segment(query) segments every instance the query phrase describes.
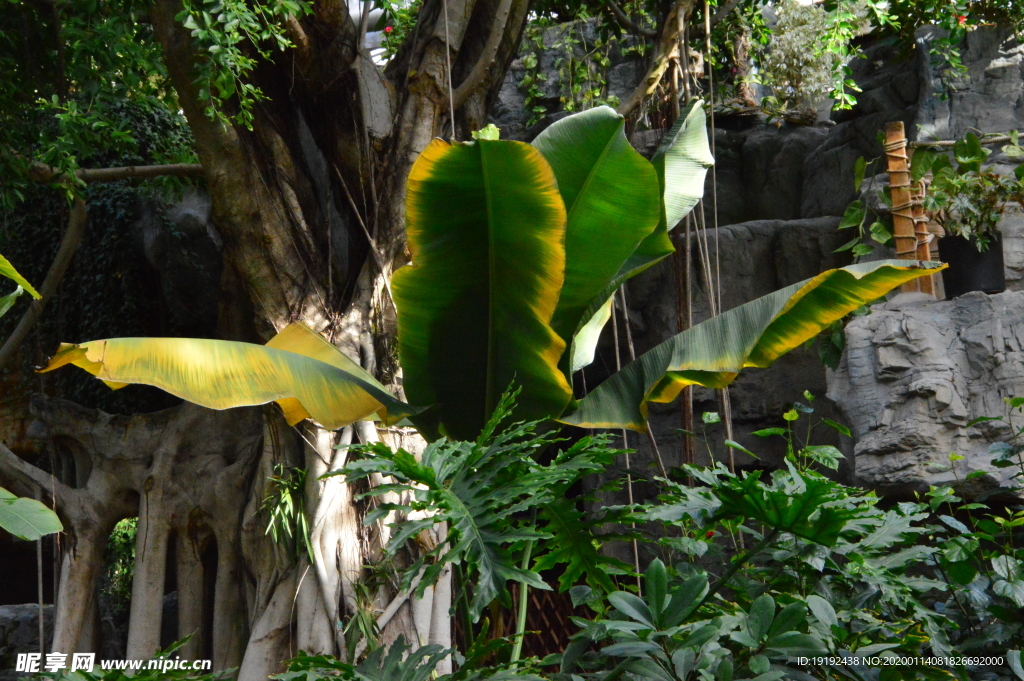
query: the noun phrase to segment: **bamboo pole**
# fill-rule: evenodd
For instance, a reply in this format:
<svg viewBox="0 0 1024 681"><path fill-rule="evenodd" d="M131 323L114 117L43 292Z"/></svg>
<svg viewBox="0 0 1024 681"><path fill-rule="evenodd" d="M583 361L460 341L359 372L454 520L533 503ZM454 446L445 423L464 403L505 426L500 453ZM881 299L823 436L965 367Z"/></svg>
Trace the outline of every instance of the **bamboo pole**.
<svg viewBox="0 0 1024 681"><path fill-rule="evenodd" d="M915 231L915 223L912 210L913 202L911 195L910 169L906 150L907 144L903 122L898 121L886 124L884 149L887 161L892 204L892 211L897 259L917 260L918 240ZM919 291L918 279L901 285L901 291L906 292Z"/></svg>
<svg viewBox="0 0 1024 681"><path fill-rule="evenodd" d="M915 236L917 240L916 253L917 260L926 261L931 260L931 243L933 238L928 227L929 220L925 213L923 202L926 191L925 183L923 178L914 184L911 190L912 205L911 209L914 222ZM933 275L928 275L918 279L921 292L935 296L935 291Z"/></svg>

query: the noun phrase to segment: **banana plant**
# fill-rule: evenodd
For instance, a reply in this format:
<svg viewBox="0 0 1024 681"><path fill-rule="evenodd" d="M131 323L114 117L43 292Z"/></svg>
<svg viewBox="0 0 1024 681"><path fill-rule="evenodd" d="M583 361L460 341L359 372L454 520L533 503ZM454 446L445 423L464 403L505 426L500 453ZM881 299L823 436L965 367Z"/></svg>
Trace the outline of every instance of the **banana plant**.
<svg viewBox="0 0 1024 681"><path fill-rule="evenodd" d="M409 174L406 198L406 233L412 263L396 271L391 285L398 310L398 344L408 404L399 400L339 351L301 324L290 325L265 345L194 339L112 339L62 346L44 371L74 363L116 388L129 383L151 384L198 404L217 409L277 401L291 424L310 417L331 430L364 418L412 422L427 439L473 440L480 434L511 382L521 387L515 419L549 419L585 427L645 428L648 403L670 401L688 383L722 388L745 367L763 367L855 309L911 279L930 273L927 265L905 261L884 261L831 270L725 313L672 338L642 356L577 402L572 393L572 374L591 361L598 335L610 315L610 297L622 283L673 252L669 232L701 197L707 169L712 163L701 102L695 102L669 133L651 162L643 158L626 141L623 117L605 106L571 116L552 125L532 144L488 138L452 144L436 139L423 151Z"/></svg>
<svg viewBox="0 0 1024 681"><path fill-rule="evenodd" d="M37 540L43 536L64 530L63 526L55 513L37 500L21 498L0 486L0 528L22 539L29 540ZM4 256L0 255L0 275L15 281L16 287L12 293L0 297L0 317L7 313L22 294L26 292L38 300L41 296Z"/></svg>

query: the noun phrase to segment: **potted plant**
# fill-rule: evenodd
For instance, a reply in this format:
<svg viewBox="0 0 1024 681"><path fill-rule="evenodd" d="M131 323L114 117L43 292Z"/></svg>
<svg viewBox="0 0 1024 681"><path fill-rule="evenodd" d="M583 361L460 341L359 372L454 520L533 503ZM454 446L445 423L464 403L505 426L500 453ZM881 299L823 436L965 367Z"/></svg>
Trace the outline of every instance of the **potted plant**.
<svg viewBox="0 0 1024 681"><path fill-rule="evenodd" d="M991 153L977 136L968 133L966 139L956 141L952 162L948 155L922 149L913 156L912 171L915 181L931 171L933 178L925 199L925 209L944 229L946 235L939 239L940 260L950 265L942 274L946 297L950 299L971 291L997 293L1005 290L1002 238L998 226L1004 212L1012 202L1024 207L1024 163L1011 176L994 172L992 166L983 165ZM1011 136L1011 144L1004 149L1010 155L1021 155L1015 131Z"/></svg>

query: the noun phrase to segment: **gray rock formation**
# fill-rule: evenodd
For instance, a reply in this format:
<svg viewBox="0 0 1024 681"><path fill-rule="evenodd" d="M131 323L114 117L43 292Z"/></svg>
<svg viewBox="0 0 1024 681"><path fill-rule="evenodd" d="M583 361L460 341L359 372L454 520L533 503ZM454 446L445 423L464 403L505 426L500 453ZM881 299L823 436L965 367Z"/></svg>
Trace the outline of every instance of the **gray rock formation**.
<svg viewBox="0 0 1024 681"><path fill-rule="evenodd" d="M13 671L16 665L16 658L19 653L39 653L39 609L37 604L0 605L0 681L7 681L24 676ZM49 650L53 635L53 605L45 605L43 609L46 644L46 649Z"/></svg>
<svg viewBox="0 0 1024 681"><path fill-rule="evenodd" d="M905 495L926 490L929 485L955 485L965 480L968 493L977 497L1012 485L1010 478L1018 469L992 467L989 445L1011 439L1010 426L998 420L967 425L978 417L1008 417L1004 398L1024 395L1024 292L1007 292L993 296L973 292L950 301L925 301L908 294L875 308L872 314L854 319L846 328L847 349L839 368L828 376L828 395L840 407L856 438L855 463L858 480L885 493ZM950 452L966 457L960 462L950 462ZM1024 425L1024 416L1016 414L1016 426Z"/></svg>

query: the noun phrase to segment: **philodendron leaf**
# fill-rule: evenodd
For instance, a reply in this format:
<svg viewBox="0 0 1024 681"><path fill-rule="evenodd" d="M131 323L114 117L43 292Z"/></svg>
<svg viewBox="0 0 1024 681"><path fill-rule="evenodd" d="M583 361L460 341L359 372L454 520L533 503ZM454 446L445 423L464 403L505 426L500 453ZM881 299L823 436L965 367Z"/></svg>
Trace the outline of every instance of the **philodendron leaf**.
<svg viewBox="0 0 1024 681"><path fill-rule="evenodd" d="M392 285L398 312L398 340L406 393L412 401L434 407L414 421L430 439L442 435L464 440L477 438L505 389L514 381L521 387L515 417L522 420L558 415L572 399L571 387L557 366L567 345L550 326L564 279L566 213L552 169L538 150L522 142L481 140L453 146L436 139L418 158L409 175L406 198L406 232L413 263L396 271Z"/></svg>
<svg viewBox="0 0 1024 681"><path fill-rule="evenodd" d="M767 367L780 356L800 346L839 319L865 304L875 300L904 282L932 273L944 266L910 261L889 260L858 264L827 271L812 279L792 285L705 321L655 347L598 386L579 402L576 410L561 417L560 422L590 428L627 428L643 432L647 418L648 402L671 402L686 385L696 384L713 388L725 387L746 367Z"/></svg>
<svg viewBox="0 0 1024 681"><path fill-rule="evenodd" d="M0 275L9 278L30 294L34 298L39 299L42 297L32 286L14 267L4 256L0 255Z"/></svg>
<svg viewBox="0 0 1024 681"><path fill-rule="evenodd" d="M57 515L38 500L19 497L0 486L0 528L22 539L35 541L44 536L62 531L63 527Z"/></svg>
<svg viewBox="0 0 1024 681"><path fill-rule="evenodd" d="M265 345L206 339L146 338L121 338L62 345L43 371L50 371L69 364L82 368L116 389L132 383L152 385L184 399L212 409L257 405L275 401L280 404L290 425L310 416L330 430L377 415L388 423L394 423L418 411L391 395L371 376L338 350L301 324L292 324Z"/></svg>
<svg viewBox="0 0 1024 681"><path fill-rule="evenodd" d="M617 275L624 262L632 255L642 240L651 234L660 221L658 178L652 165L631 147L624 133L625 118L609 107L603 106L561 119L542 132L533 143L552 167L567 213L567 223L565 235L565 280L551 326L569 343L578 329L590 320L583 315Z"/></svg>

